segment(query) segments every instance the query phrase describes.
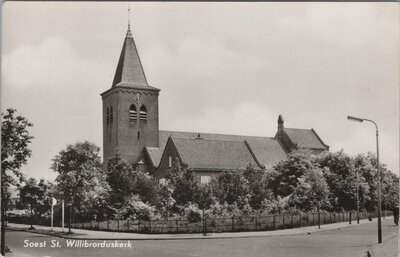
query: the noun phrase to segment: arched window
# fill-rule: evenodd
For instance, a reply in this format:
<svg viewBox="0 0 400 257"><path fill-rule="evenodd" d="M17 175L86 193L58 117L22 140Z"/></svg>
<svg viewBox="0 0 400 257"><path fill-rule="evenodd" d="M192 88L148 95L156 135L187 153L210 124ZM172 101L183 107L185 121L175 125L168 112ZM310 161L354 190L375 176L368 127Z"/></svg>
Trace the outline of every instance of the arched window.
<svg viewBox="0 0 400 257"><path fill-rule="evenodd" d="M137 120L137 110L135 105L133 103L130 107L129 114L129 119L132 120Z"/></svg>
<svg viewBox="0 0 400 257"><path fill-rule="evenodd" d="M147 114L147 110L145 106L143 104L140 108L140 120L143 121L147 121L148 116Z"/></svg>
<svg viewBox="0 0 400 257"><path fill-rule="evenodd" d="M111 105L110 110L110 122L112 125L113 119L113 108Z"/></svg>
<svg viewBox="0 0 400 257"><path fill-rule="evenodd" d="M106 115L106 123L108 126L109 122L109 109L107 106Z"/></svg>

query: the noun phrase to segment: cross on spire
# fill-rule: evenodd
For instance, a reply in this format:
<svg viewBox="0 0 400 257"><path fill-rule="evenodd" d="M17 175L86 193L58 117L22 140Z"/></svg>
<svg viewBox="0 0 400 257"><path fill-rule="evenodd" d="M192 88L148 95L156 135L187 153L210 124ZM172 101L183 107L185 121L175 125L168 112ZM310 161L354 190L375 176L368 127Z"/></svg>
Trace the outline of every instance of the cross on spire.
<svg viewBox="0 0 400 257"><path fill-rule="evenodd" d="M129 4L128 9L128 26L127 37L132 37L132 35L130 27L130 11L131 9Z"/></svg>
<svg viewBox="0 0 400 257"><path fill-rule="evenodd" d="M128 25L130 28L130 12L131 8L130 10L130 5L128 5Z"/></svg>

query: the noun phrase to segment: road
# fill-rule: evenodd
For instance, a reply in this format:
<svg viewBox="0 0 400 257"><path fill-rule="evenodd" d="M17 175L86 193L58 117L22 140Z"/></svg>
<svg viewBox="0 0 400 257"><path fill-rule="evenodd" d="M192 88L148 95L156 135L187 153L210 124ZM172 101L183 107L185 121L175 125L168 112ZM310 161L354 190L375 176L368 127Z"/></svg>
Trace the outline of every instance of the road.
<svg viewBox="0 0 400 257"><path fill-rule="evenodd" d="M364 256L369 246L377 243L377 222L372 222L366 224L304 235L275 236L254 238L208 239L174 240L159 240L131 241L133 247L117 248L67 248L65 239L19 231L8 231L6 235L7 245L13 252L5 256L24 257L43 257L47 256L56 257L78 256L82 257L103 256L133 256L137 257L158 256L172 257L195 256L207 257L216 256L236 257L249 256L284 257L297 256L303 257L318 256L352 256ZM383 223L383 241L397 236L398 227L394 225L392 219L385 219ZM46 242L46 247L24 247L24 240L34 243ZM60 247L50 248L51 240L60 241ZM90 240L87 242L104 242ZM116 240L110 240L106 242L113 242ZM119 241L127 243L129 241Z"/></svg>

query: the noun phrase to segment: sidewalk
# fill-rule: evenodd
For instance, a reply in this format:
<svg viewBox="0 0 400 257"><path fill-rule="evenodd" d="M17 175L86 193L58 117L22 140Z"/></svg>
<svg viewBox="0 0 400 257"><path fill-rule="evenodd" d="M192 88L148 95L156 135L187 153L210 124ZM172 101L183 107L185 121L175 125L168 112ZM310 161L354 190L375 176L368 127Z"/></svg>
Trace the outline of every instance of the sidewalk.
<svg viewBox="0 0 400 257"><path fill-rule="evenodd" d="M400 241L398 236L398 232L396 234L387 239L381 244L375 244L371 246L368 250L369 253L371 257L396 257L400 256L398 249L398 248Z"/></svg>
<svg viewBox="0 0 400 257"><path fill-rule="evenodd" d="M238 232L216 233L209 233L205 236L202 234L144 234L120 232L98 231L78 229L72 229L73 234L61 233L62 229L59 227L54 227L52 233L50 227L35 225L35 230L28 230L29 225L9 223L6 229L17 230L25 230L34 233L45 234L68 239L93 240L108 240L106 239L115 240L180 240L195 239L215 239L238 238L265 237L310 234L328 230L339 229L358 225L356 221L352 221L352 225L346 222L323 225L322 224L320 229L316 226L297 228L281 230L269 231ZM360 220L360 224L365 224L371 222L367 220ZM63 231L68 232L67 227ZM372 222L377 221L374 218Z"/></svg>

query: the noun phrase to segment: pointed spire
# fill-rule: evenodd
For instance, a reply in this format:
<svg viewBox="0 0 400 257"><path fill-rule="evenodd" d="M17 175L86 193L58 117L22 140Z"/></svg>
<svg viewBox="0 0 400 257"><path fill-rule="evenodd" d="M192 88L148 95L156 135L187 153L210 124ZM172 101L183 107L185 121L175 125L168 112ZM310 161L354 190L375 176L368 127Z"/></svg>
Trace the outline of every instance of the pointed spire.
<svg viewBox="0 0 400 257"><path fill-rule="evenodd" d="M130 27L130 24L128 24L128 28L126 37L134 38L133 37Z"/></svg>
<svg viewBox="0 0 400 257"><path fill-rule="evenodd" d="M117 68L114 78L113 82L112 87L118 86L133 87L149 87L145 75L139 56L130 27L130 18L128 21L128 28L125 40L122 49Z"/></svg>
<svg viewBox="0 0 400 257"><path fill-rule="evenodd" d="M282 115L280 114L278 118L278 130L282 130L284 127L284 120Z"/></svg>

